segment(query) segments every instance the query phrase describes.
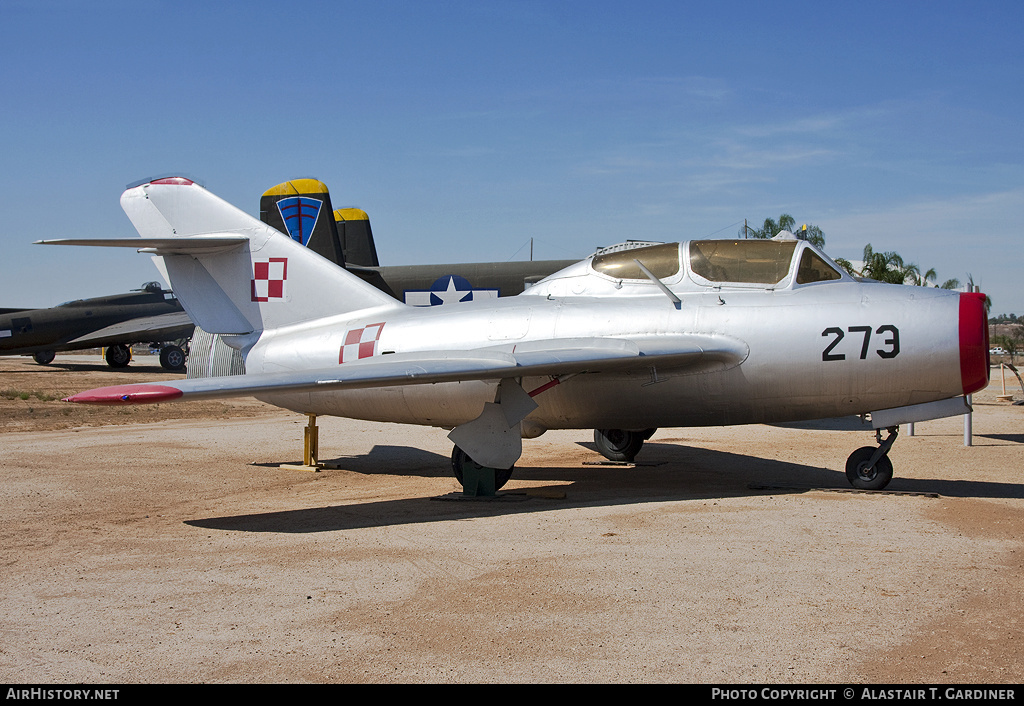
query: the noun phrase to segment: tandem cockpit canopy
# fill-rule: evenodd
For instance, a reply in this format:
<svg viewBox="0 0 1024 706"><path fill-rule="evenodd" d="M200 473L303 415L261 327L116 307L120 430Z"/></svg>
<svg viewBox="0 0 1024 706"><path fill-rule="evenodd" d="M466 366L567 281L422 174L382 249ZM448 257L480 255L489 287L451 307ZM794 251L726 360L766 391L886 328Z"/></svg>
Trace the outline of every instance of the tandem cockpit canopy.
<svg viewBox="0 0 1024 706"><path fill-rule="evenodd" d="M620 280L644 280L646 276L637 263L641 263L659 279L678 279L682 261L686 260L691 279L698 284L704 284L779 287L794 273L796 285L843 279L841 273L812 247L796 239L697 240L680 243L663 244L599 254L593 258L591 265L595 272ZM798 254L799 262L793 273L793 260Z"/></svg>
<svg viewBox="0 0 1024 706"><path fill-rule="evenodd" d="M835 281L850 280L829 258L807 241L784 234L770 240L754 239L693 240L680 243L640 243L632 241L600 250L588 260L579 262L551 275L527 290L528 294L543 296L620 296L648 294L654 277L657 284L677 292L700 291L713 288L777 290Z"/></svg>

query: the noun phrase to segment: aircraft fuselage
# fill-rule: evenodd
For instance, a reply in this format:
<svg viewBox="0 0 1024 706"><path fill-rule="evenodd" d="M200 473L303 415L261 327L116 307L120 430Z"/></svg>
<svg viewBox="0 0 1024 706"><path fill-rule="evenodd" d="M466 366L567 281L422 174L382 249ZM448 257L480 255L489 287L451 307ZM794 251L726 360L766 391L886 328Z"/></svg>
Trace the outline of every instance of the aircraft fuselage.
<svg viewBox="0 0 1024 706"><path fill-rule="evenodd" d="M23 355L44 351L85 349L117 343L133 343L122 335L109 338L93 338L80 342L75 340L116 324L138 318L180 313L182 309L177 300L166 298L164 294L144 291L74 301L52 308L17 311L9 314L0 314L0 355ZM182 326L180 331L164 331L162 341L191 335L192 326Z"/></svg>
<svg viewBox="0 0 1024 706"><path fill-rule="evenodd" d="M379 317L363 311L359 318L322 321L264 334L247 355L247 371L273 373L340 366L361 356L438 350L454 340L466 348L499 347L506 350L530 342L589 336L618 338L686 333L715 337L743 354L731 364L714 359L682 370L652 366L641 371L576 375L534 397L539 406L524 422L537 433L552 428L642 428L779 422L849 415L943 399L964 394L966 383L961 368L961 296L949 291L843 280L780 290L711 288L701 292L681 293L679 308L648 284L649 293L602 297L551 297L523 295L478 306L471 302L433 311L395 312ZM493 401L498 380L259 396L267 402L305 413L453 427L479 416L483 403ZM543 386L550 378L526 378L521 383L527 393Z"/></svg>

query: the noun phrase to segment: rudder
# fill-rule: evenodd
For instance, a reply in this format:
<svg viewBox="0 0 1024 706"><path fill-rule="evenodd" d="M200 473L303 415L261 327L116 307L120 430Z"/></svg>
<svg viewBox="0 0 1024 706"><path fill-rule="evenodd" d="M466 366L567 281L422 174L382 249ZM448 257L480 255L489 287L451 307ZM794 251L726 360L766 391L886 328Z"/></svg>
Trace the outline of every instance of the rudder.
<svg viewBox="0 0 1024 706"><path fill-rule="evenodd" d="M209 333L244 334L296 324L323 317L372 308L402 306L393 299L272 227L232 206L188 179L177 177L153 181L128 189L121 197L122 206L143 239L175 239L148 249L164 258L173 289L194 322ZM325 220L332 220L328 210Z"/></svg>

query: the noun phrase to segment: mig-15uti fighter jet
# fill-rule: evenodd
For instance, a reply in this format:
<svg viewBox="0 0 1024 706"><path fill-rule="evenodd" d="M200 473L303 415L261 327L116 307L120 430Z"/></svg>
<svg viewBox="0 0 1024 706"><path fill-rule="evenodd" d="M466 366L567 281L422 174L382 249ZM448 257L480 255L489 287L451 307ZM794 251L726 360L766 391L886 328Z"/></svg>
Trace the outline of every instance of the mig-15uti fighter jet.
<svg viewBox="0 0 1024 706"><path fill-rule="evenodd" d="M409 307L184 178L164 178L127 189L120 202L142 239L50 242L130 247L163 257L175 293L196 324L221 336L244 354L246 375L121 385L69 396L71 402L117 405L248 395L294 412L443 427L455 445L452 464L457 477L494 473L495 488L505 483L522 452L522 438L534 438L549 429L593 428L600 451L611 458L631 459L656 428L786 422L869 413L880 444L854 450L845 468L854 487L879 490L891 480L893 469L887 455L900 424L967 413L966 397L988 382L988 340L982 295L854 280L809 242L785 237L768 240L698 240L602 253L558 271L517 296L426 308Z"/></svg>

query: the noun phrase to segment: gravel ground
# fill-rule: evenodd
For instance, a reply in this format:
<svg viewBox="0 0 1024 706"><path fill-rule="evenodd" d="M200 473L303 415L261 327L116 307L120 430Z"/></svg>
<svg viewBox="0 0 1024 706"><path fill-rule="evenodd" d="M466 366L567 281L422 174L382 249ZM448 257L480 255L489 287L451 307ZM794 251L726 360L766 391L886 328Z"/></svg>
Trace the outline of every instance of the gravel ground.
<svg viewBox="0 0 1024 706"><path fill-rule="evenodd" d="M247 400L119 410L66 405L58 396L100 385L174 377L143 359L124 371L111 371L91 356L62 356L49 368L21 358L0 359L1 556L6 588L0 600L0 680L13 683L388 682L1019 683L1023 672L1020 586L1024 584L1023 408L996 399L1000 380L975 397L973 446L964 446L962 417L918 424L912 437L904 429L891 454L897 473L888 493L851 493L842 470L850 451L873 442L873 434L848 423L661 430L646 444L634 469L585 463L600 460L586 431L552 432L528 442L514 477L498 500L463 500L449 470L450 445L443 430L320 418L320 455L340 468L316 473L282 470L277 465L300 461L305 418Z"/></svg>

